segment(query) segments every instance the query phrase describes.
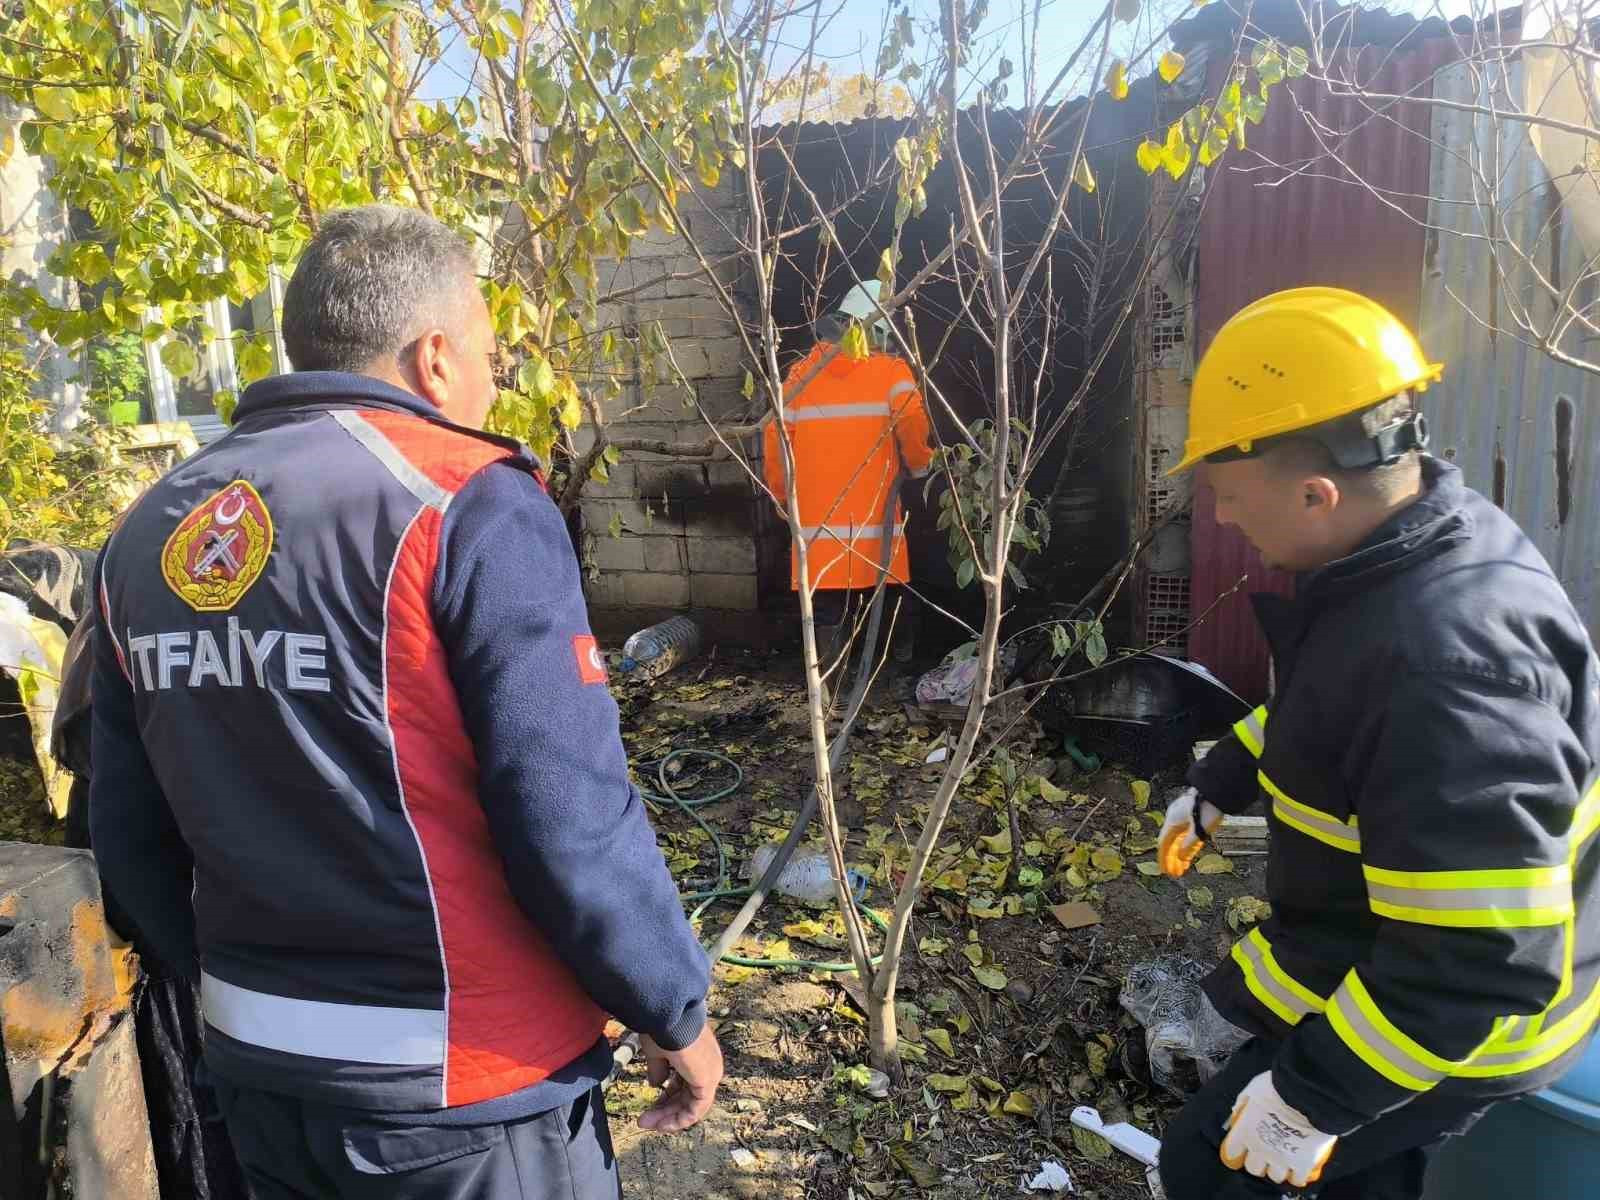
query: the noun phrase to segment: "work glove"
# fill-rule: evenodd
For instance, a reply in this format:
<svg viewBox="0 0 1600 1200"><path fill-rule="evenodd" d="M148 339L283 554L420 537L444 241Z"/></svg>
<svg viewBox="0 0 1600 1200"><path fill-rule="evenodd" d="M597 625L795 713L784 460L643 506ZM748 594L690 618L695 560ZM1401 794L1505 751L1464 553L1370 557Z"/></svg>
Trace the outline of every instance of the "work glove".
<svg viewBox="0 0 1600 1200"><path fill-rule="evenodd" d="M1163 872L1172 879L1182 876L1200 855L1206 838L1220 825L1223 815L1220 809L1199 797L1196 790L1191 787L1183 790L1168 807L1159 840L1158 861Z"/></svg>
<svg viewBox="0 0 1600 1200"><path fill-rule="evenodd" d="M1225 1127L1227 1132L1218 1152L1221 1160L1230 1170L1242 1170L1277 1184L1304 1189L1318 1180L1339 1138L1316 1130L1300 1112L1287 1104L1277 1092L1269 1070L1256 1076L1239 1094Z"/></svg>

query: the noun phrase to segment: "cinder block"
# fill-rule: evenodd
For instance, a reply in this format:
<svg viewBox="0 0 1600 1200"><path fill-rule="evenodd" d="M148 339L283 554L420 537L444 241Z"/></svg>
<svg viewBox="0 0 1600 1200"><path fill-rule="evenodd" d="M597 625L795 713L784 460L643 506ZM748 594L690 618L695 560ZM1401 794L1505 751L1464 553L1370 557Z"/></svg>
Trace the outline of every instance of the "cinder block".
<svg viewBox="0 0 1600 1200"><path fill-rule="evenodd" d="M684 581L691 589L693 609L754 610L757 606L757 578L753 573L746 575L724 574L694 574Z"/></svg>
<svg viewBox="0 0 1600 1200"><path fill-rule="evenodd" d="M686 539L682 537L649 537L640 539L644 549L644 570L656 573L682 573L687 570Z"/></svg>
<svg viewBox="0 0 1600 1200"><path fill-rule="evenodd" d="M0 1041L13 1113L0 1114L0 1131L16 1128L13 1119L34 1131L44 1121L64 1153L50 1167L56 1194L154 1200L157 1195L149 1128L132 1031L131 998L138 962L106 925L93 857L83 851L0 841ZM8 1150L0 1156L0 1190L5 1192L14 1163ZM54 1080L46 1110L46 1076Z"/></svg>
<svg viewBox="0 0 1600 1200"><path fill-rule="evenodd" d="M751 474L752 469L759 474L760 466L759 462L751 462L748 467L742 463L730 460L723 460L708 463L705 468L709 486L714 491L727 491L736 495L739 488L747 492L753 492L754 484Z"/></svg>
<svg viewBox="0 0 1600 1200"><path fill-rule="evenodd" d="M604 482L597 481L591 478L585 481L581 495L586 500L590 498L629 498L637 495L636 468L625 460L609 466L608 477Z"/></svg>
<svg viewBox="0 0 1600 1200"><path fill-rule="evenodd" d="M637 499L595 499L584 502L584 512L590 528L597 532L609 530L613 514L619 518L623 529L640 536L652 534L662 535L683 532L684 517L681 505L670 500L664 503L658 492L656 496Z"/></svg>
<svg viewBox="0 0 1600 1200"><path fill-rule="evenodd" d="M699 497L706 495L709 489L704 468L698 464L683 462L640 463L636 470L638 493L642 499Z"/></svg>
<svg viewBox="0 0 1600 1200"><path fill-rule="evenodd" d="M685 539L690 571L696 574L753 574L756 569L756 548L752 539L737 537L710 537L690 536Z"/></svg>
<svg viewBox="0 0 1600 1200"><path fill-rule="evenodd" d="M621 607L624 603L624 583L625 573L617 572L603 572L585 582L585 593L587 602L590 606L603 607Z"/></svg>
<svg viewBox="0 0 1600 1200"><path fill-rule="evenodd" d="M627 533L614 537L604 529L596 531L590 549L590 555L595 566L601 571L641 571L646 569L644 550L645 539L635 534Z"/></svg>
<svg viewBox="0 0 1600 1200"><path fill-rule="evenodd" d="M623 575L624 603L630 607L649 607L682 608L690 604L690 579L680 574L630 572Z"/></svg>
<svg viewBox="0 0 1600 1200"><path fill-rule="evenodd" d="M72 1195L83 1197L115 1197L119 1200L158 1200L159 1191L132 1013L128 1011L94 1047L81 1069L66 1077L70 1081L65 1100L67 1108L66 1160Z"/></svg>

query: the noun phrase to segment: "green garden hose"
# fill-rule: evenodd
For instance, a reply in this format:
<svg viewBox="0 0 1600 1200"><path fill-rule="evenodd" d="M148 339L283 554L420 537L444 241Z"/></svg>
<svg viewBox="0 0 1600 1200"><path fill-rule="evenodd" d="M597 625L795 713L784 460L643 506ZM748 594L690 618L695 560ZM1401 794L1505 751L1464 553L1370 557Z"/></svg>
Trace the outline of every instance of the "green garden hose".
<svg viewBox="0 0 1600 1200"><path fill-rule="evenodd" d="M732 758L719 752L700 748L677 748L660 759L640 764L641 771L653 773L660 793L640 789L643 798L653 805L675 805L708 835L717 853L717 880L713 889L683 894L685 902L699 902L690 914L691 921L698 920L707 908L718 900L745 897L753 894L754 886L730 887L726 847L715 829L695 810L726 798L736 792L743 782L743 771ZM733 772L733 780L702 795L684 796L667 780L668 770L672 763L695 757L722 764ZM855 971L855 963L848 961L821 961L798 959L756 959L725 953L718 960L733 965L762 969L793 968L835 973ZM887 932L888 925L875 911L858 902L857 909L881 930ZM870 959L874 967L881 961L881 955Z"/></svg>

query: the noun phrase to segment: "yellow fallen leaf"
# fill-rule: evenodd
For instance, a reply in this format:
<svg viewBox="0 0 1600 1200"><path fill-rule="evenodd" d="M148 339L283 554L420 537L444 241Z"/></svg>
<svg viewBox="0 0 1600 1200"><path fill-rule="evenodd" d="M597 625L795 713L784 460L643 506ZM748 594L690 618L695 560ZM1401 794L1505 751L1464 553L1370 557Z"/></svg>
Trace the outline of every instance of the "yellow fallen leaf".
<svg viewBox="0 0 1600 1200"><path fill-rule="evenodd" d="M969 942L962 947L962 953L975 968L981 966L983 961L983 951L981 946L973 942Z"/></svg>
<svg viewBox="0 0 1600 1200"><path fill-rule="evenodd" d="M1008 1114L1018 1116L1032 1118L1035 1114L1035 1105L1033 1099L1028 1094L1018 1091L1013 1091L1008 1096L1003 1106L1003 1111Z"/></svg>
<svg viewBox="0 0 1600 1200"><path fill-rule="evenodd" d="M1233 872L1232 861L1219 854L1213 853L1205 853L1195 865L1195 870L1200 874L1207 875Z"/></svg>
<svg viewBox="0 0 1600 1200"><path fill-rule="evenodd" d="M1187 893L1190 904L1198 911L1209 911L1214 905L1214 895L1211 889L1203 886L1190 887Z"/></svg>
<svg viewBox="0 0 1600 1200"><path fill-rule="evenodd" d="M1158 862L1146 860L1148 861L1141 861L1136 864L1136 870L1143 875L1153 877L1160 876L1162 872Z"/></svg>
<svg viewBox="0 0 1600 1200"><path fill-rule="evenodd" d="M958 1033L964 1036L971 1033L972 1025L972 1021L969 1014L964 1011L956 1016L953 1022L956 1028Z"/></svg>
<svg viewBox="0 0 1600 1200"><path fill-rule="evenodd" d="M935 1028L926 1031L924 1035L927 1041L947 1057L953 1056L953 1043L948 1031L942 1028Z"/></svg>
<svg viewBox="0 0 1600 1200"><path fill-rule="evenodd" d="M1048 780L1041 777L1037 781L1038 789L1042 800L1051 805L1061 805L1067 801L1067 792Z"/></svg>
<svg viewBox="0 0 1600 1200"><path fill-rule="evenodd" d="M948 947L948 943L943 939L929 936L919 940L918 948L921 953L931 956L943 955Z"/></svg>
<svg viewBox="0 0 1600 1200"><path fill-rule="evenodd" d="M1151 792L1151 783L1146 780L1133 780L1130 785L1134 800L1135 806L1138 811L1143 811L1147 808Z"/></svg>
<svg viewBox="0 0 1600 1200"><path fill-rule="evenodd" d="M1124 860L1118 852L1109 848L1103 847L1091 853L1091 865L1095 870L1103 875L1114 876L1121 873L1124 867Z"/></svg>
<svg viewBox="0 0 1600 1200"><path fill-rule="evenodd" d="M998 991L1003 990L1008 982L1008 977L999 968L975 966L971 969L973 974L982 985L988 989Z"/></svg>
<svg viewBox="0 0 1600 1200"><path fill-rule="evenodd" d="M967 1111L977 1107L978 1101L976 1091L969 1087L951 1102L951 1109L959 1111Z"/></svg>
<svg viewBox="0 0 1600 1200"><path fill-rule="evenodd" d="M1009 830L998 833L980 837L979 841L993 854L1009 854L1011 850L1011 836Z"/></svg>
<svg viewBox="0 0 1600 1200"><path fill-rule="evenodd" d="M1064 877L1069 887L1080 890L1088 887L1088 880L1076 865L1067 869Z"/></svg>
<svg viewBox="0 0 1600 1200"><path fill-rule="evenodd" d="M981 1087L987 1091L994 1094L1002 1094L1006 1089L997 1080L983 1075L974 1076L974 1081Z"/></svg>
<svg viewBox="0 0 1600 1200"><path fill-rule="evenodd" d="M926 1079L926 1084L935 1091L950 1094L957 1094L967 1091L970 1085L969 1076L965 1075L953 1075L936 1073L929 1075Z"/></svg>

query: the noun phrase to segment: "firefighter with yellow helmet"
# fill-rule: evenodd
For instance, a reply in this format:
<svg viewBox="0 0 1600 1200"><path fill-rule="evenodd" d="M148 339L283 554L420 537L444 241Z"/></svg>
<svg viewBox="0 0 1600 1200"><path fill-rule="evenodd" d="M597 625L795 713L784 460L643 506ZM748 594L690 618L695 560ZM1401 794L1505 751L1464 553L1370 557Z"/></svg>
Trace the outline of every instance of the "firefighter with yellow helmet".
<svg viewBox="0 0 1600 1200"><path fill-rule="evenodd" d="M1369 298L1332 287L1277 292L1242 309L1217 334L1194 375L1188 440L1177 472L1198 468L1215 491L1218 521L1237 526L1271 565L1297 573L1295 595L1253 597L1275 664L1276 693L1200 760L1168 810L1159 856L1174 878L1187 870L1224 816L1263 802L1272 834L1267 886L1273 915L1241 940L1204 985L1209 1003L1251 1037L1174 1119L1163 1140L1161 1172L1169 1198L1279 1197L1287 1185L1330 1199L1420 1197L1428 1156L1448 1136L1465 1131L1491 1103L1549 1085L1581 1056L1600 1014L1600 851L1600 670L1586 630L1544 558L1509 517L1464 484L1456 467L1430 455L1416 396L1442 375L1401 321Z"/></svg>

